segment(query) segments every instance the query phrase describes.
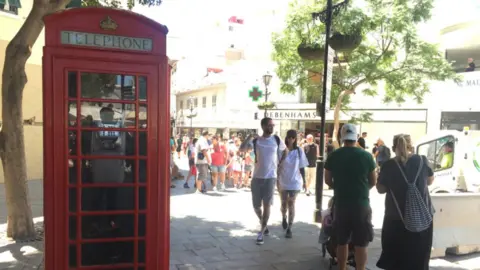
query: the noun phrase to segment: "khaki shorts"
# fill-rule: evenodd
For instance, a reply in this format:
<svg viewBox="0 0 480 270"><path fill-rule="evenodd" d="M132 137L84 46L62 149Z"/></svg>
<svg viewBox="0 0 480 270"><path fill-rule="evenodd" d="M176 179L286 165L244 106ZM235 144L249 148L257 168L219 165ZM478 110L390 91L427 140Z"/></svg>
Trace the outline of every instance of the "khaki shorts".
<svg viewBox="0 0 480 270"><path fill-rule="evenodd" d="M198 170L198 175L197 179L200 181L202 181L207 180L208 174L208 164L196 164L197 172Z"/></svg>
<svg viewBox="0 0 480 270"><path fill-rule="evenodd" d="M253 178L251 182L252 202L254 208L260 208L262 205L262 203L272 205L273 203L274 191L276 183L276 178L263 179L259 178Z"/></svg>

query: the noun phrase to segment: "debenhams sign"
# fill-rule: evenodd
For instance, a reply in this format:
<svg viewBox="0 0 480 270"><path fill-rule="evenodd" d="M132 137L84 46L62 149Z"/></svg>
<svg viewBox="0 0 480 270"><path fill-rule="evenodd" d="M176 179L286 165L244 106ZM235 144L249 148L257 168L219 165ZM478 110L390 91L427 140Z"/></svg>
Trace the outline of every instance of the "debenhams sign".
<svg viewBox="0 0 480 270"><path fill-rule="evenodd" d="M117 49L148 52L152 51L153 47L153 43L152 39L144 38L127 37L114 35L110 35L90 33L70 31L61 31L61 44L69 45L84 46L94 47L108 49Z"/></svg>
<svg viewBox="0 0 480 270"><path fill-rule="evenodd" d="M278 120L317 120L321 119L317 115L315 110L268 110L266 116L273 119ZM263 116L263 112L259 112L259 115Z"/></svg>

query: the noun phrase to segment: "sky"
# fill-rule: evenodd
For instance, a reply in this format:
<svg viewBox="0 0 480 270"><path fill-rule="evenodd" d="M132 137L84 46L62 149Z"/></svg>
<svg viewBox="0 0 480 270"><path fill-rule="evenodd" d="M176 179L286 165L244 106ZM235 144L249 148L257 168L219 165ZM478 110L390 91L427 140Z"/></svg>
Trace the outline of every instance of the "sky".
<svg viewBox="0 0 480 270"><path fill-rule="evenodd" d="M184 52L188 52L193 55L206 50L211 50L214 45L222 46L225 42L224 38L228 28L228 18L231 16L237 16L243 18L254 17L255 13L262 12L268 12L281 4L286 7L289 0L244 0L240 1L236 0L164 0L160 7L152 7L138 6L133 9L138 12L167 26L169 29L167 50L170 57L180 55Z"/></svg>
<svg viewBox="0 0 480 270"><path fill-rule="evenodd" d="M182 56L197 55L201 52L210 51L210 54L217 54L225 42L225 31L229 17L234 15L245 18L253 18L258 17L258 13L266 13L276 9L278 13L286 13L288 0L164 0L160 7L135 6L134 10L167 26L170 31L168 35L168 55L173 58L178 58ZM439 35L440 28L473 18L477 18L480 13L480 0L437 0L431 21L419 26L419 33L427 41L436 43L440 42ZM259 33L264 36L268 33ZM250 34L255 34L253 29ZM285 14L277 14L278 17ZM352 0L356 2L363 0ZM261 37L252 37L252 39Z"/></svg>

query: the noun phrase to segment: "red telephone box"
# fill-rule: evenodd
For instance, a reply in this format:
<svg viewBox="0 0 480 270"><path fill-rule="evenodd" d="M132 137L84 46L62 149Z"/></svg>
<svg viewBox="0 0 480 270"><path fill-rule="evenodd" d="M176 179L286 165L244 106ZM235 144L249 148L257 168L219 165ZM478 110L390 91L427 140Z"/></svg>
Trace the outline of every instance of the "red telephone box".
<svg viewBox="0 0 480 270"><path fill-rule="evenodd" d="M169 208L170 164L169 135L170 126L168 74L168 60L166 54L166 27L135 13L116 9L98 8L78 8L63 11L45 17L46 41L43 60L44 165L45 266L47 270L86 269L163 270L169 267Z"/></svg>

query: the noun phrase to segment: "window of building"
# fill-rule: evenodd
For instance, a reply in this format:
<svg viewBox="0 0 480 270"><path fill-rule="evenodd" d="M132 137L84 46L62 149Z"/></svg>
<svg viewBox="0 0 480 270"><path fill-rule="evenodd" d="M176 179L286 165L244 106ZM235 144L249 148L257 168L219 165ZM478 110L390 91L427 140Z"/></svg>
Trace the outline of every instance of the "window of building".
<svg viewBox="0 0 480 270"><path fill-rule="evenodd" d="M18 9L22 7L21 6L20 0L0 0L0 11L1 11L18 15Z"/></svg>
<svg viewBox="0 0 480 270"><path fill-rule="evenodd" d="M196 98L198 97L194 98L194 108L198 108L198 98Z"/></svg>
<svg viewBox="0 0 480 270"><path fill-rule="evenodd" d="M480 70L478 66L478 62L474 61L480 59L480 54L479 52L480 46L478 45L468 47L464 48L448 49L445 52L445 57L447 61L452 63L453 69L458 73L477 71Z"/></svg>
<svg viewBox="0 0 480 270"><path fill-rule="evenodd" d="M455 140L453 136L447 136L428 142L422 144L417 147L417 154L426 156L429 162L431 167L435 172L447 169L453 167L454 159Z"/></svg>
<svg viewBox="0 0 480 270"><path fill-rule="evenodd" d="M179 108L179 110L183 110L183 101L180 101Z"/></svg>
<svg viewBox="0 0 480 270"><path fill-rule="evenodd" d="M205 108L206 108L207 98L208 97L202 97L202 107Z"/></svg>
<svg viewBox="0 0 480 270"><path fill-rule="evenodd" d="M463 131L464 127L468 127L472 130L480 130L480 112L441 112L441 122L440 129L445 130L454 130Z"/></svg>
<svg viewBox="0 0 480 270"><path fill-rule="evenodd" d="M218 96L214 95L212 97L212 107L216 107L217 97Z"/></svg>

